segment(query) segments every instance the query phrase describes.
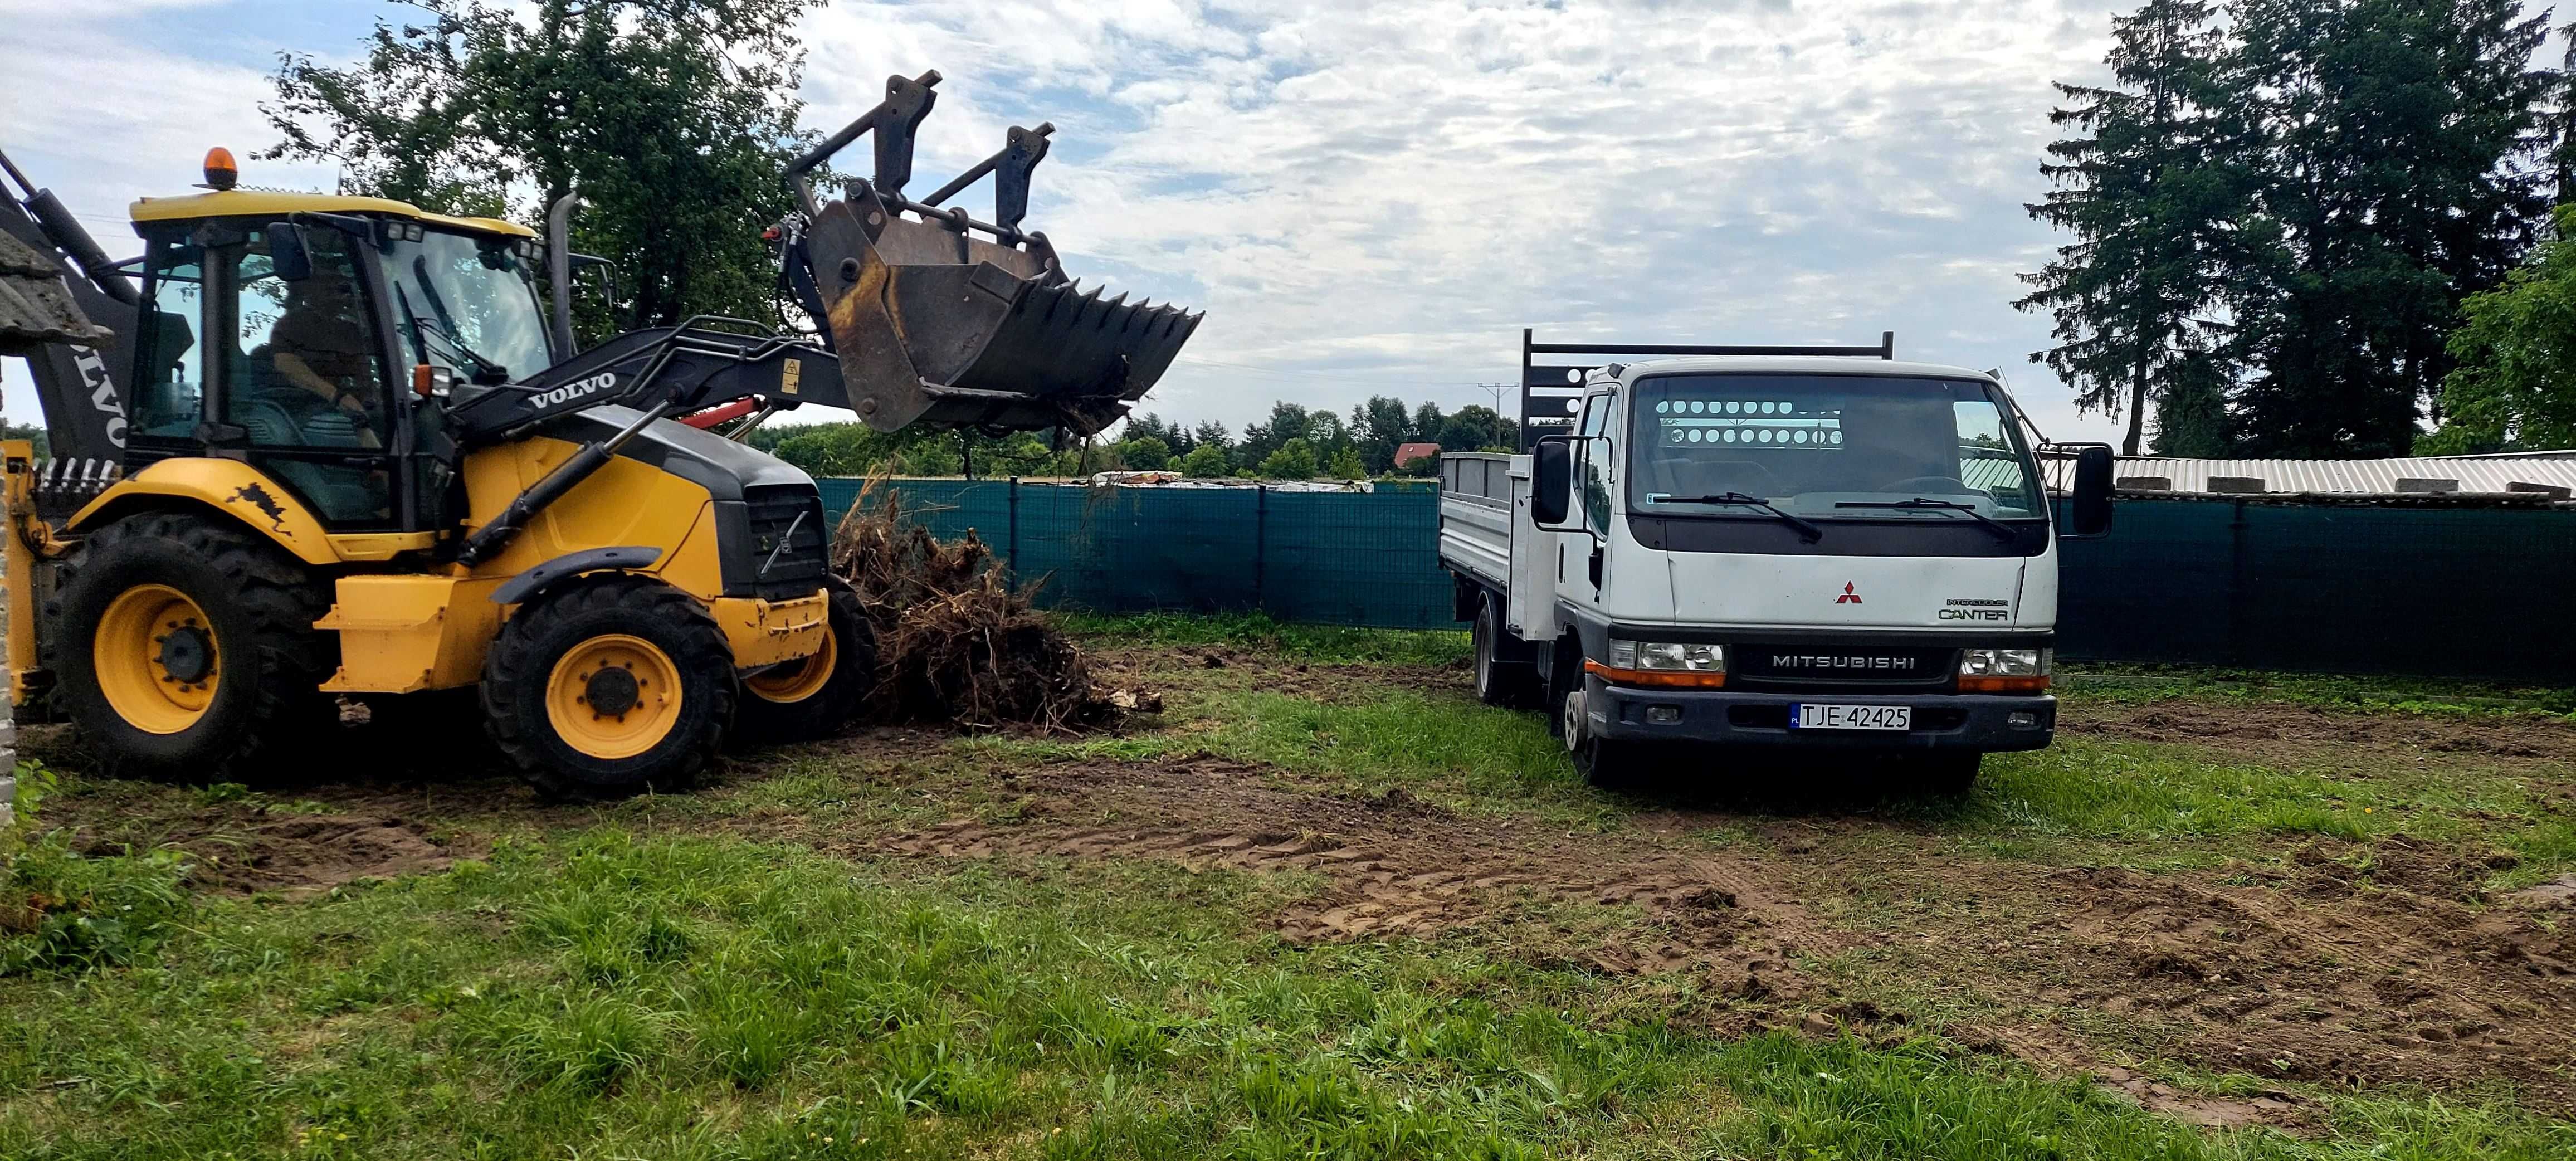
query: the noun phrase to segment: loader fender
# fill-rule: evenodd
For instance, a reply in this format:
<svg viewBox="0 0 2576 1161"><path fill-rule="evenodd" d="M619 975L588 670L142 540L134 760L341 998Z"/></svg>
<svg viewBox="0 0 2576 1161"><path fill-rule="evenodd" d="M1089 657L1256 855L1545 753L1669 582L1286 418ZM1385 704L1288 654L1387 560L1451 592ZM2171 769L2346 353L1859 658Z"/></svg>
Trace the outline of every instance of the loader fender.
<svg viewBox="0 0 2576 1161"><path fill-rule="evenodd" d="M137 510L180 506L203 507L222 513L310 565L323 566L342 564L342 557L318 519L294 494L257 469L238 461L208 458L184 458L159 461L113 485L70 517L66 528L78 532L103 526Z"/></svg>
<svg viewBox="0 0 2576 1161"><path fill-rule="evenodd" d="M646 546L619 546L588 549L563 554L517 573L494 590L490 598L492 602L505 605L525 602L556 583L588 572L606 570L649 571L662 555L662 549Z"/></svg>

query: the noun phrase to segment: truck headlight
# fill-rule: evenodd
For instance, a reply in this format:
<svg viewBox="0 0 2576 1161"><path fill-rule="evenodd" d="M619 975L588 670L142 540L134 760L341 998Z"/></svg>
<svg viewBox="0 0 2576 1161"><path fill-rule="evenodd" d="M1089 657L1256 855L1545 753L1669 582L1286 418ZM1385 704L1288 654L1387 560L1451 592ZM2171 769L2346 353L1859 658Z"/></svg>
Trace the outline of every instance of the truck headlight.
<svg viewBox="0 0 2576 1161"><path fill-rule="evenodd" d="M2052 653L2051 649L2006 649L1979 648L1961 650L1957 687L1964 692L2040 692L2048 688Z"/></svg>
<svg viewBox="0 0 2576 1161"><path fill-rule="evenodd" d="M1640 686L1712 688L1722 687L1726 668L1723 644L1614 640L1609 643L1609 664L1586 661L1586 672L1597 674L1613 684Z"/></svg>

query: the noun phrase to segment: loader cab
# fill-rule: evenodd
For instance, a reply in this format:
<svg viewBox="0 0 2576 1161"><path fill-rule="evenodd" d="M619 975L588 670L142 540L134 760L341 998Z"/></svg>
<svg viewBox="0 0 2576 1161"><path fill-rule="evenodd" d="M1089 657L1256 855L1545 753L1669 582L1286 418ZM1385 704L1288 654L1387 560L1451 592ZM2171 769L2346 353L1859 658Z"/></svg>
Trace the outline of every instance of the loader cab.
<svg viewBox="0 0 2576 1161"><path fill-rule="evenodd" d="M509 223L429 215L402 203L367 198L225 191L135 203L133 217L145 243L142 321L137 330L129 470L176 456L246 461L286 488L332 532L433 532L451 525L452 458L438 454L448 384L499 383L540 371L555 359L533 281L537 247L530 233Z"/></svg>

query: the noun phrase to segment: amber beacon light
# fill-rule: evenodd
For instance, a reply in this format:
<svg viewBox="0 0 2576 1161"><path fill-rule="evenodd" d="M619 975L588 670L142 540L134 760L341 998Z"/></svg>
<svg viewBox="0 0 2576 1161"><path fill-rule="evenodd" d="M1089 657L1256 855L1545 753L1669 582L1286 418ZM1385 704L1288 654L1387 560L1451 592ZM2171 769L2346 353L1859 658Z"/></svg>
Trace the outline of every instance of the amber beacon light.
<svg viewBox="0 0 2576 1161"><path fill-rule="evenodd" d="M238 180L238 167L232 154L224 147L218 146L209 149L202 164L206 187L220 191L233 189Z"/></svg>

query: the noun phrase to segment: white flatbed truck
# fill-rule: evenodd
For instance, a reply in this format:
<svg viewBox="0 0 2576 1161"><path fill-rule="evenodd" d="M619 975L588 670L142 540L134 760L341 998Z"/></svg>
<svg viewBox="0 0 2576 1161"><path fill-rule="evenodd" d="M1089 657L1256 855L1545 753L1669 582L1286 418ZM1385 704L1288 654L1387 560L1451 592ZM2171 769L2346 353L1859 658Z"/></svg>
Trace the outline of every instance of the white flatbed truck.
<svg viewBox="0 0 2576 1161"><path fill-rule="evenodd" d="M1534 344L1524 334L1524 454L1443 455L1439 560L1455 581L1457 616L1473 623L1477 692L1487 703L1544 709L1580 771L1608 783L1649 773L1641 758L1656 742L1887 755L1927 788L1961 792L1973 783L1983 753L2044 748L2052 738L2058 540L2109 531L2113 459L2106 445L2051 445L2044 454L2070 468L2068 486L2052 494L2014 404L1993 374L1894 359L1892 334L1877 349ZM1682 355L1629 365L1535 366L1536 355ZM1536 436L1532 416L1563 416L1561 433Z"/></svg>

